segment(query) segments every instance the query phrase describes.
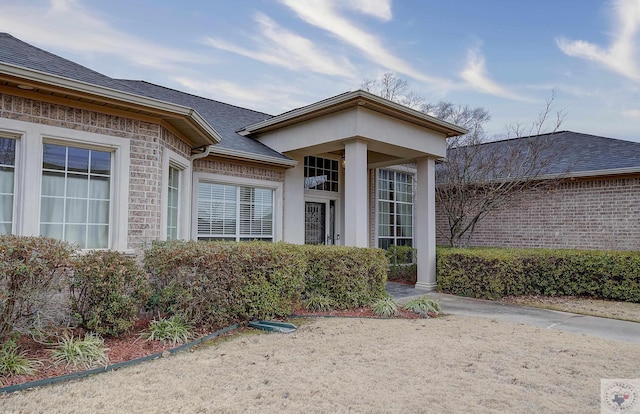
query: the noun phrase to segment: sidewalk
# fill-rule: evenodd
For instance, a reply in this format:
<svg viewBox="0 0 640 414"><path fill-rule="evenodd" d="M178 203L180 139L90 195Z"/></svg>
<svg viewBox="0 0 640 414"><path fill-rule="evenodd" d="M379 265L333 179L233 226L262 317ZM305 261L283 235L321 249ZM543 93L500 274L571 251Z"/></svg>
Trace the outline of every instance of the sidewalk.
<svg viewBox="0 0 640 414"><path fill-rule="evenodd" d="M629 342L640 343L640 323L630 322L617 320L521 306L479 299L474 299L439 293L416 290L413 286L390 282L387 282L386 288L388 293L400 303L404 303L410 299L426 295L438 301L445 313L469 316L473 316L525 324L551 329Z"/></svg>

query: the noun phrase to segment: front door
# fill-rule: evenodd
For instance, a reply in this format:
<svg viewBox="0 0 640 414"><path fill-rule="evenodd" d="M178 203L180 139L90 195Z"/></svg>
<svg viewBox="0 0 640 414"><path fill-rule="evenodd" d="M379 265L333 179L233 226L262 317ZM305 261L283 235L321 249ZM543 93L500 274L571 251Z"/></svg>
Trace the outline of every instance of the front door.
<svg viewBox="0 0 640 414"><path fill-rule="evenodd" d="M335 214L335 202L332 200L328 201L305 201L305 244L334 244Z"/></svg>

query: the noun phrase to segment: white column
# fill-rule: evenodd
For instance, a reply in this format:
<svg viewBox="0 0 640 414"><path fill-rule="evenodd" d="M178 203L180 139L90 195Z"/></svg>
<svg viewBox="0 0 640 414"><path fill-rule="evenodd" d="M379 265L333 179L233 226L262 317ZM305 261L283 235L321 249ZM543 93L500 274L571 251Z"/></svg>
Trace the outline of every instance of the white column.
<svg viewBox="0 0 640 414"><path fill-rule="evenodd" d="M290 168L285 171L283 214L283 241L296 244L304 244L305 218L304 191L304 156L289 156L299 162L294 168Z"/></svg>
<svg viewBox="0 0 640 414"><path fill-rule="evenodd" d="M345 159L344 218L344 244L347 246L364 247L368 247L369 241L369 229L368 222L369 218L368 199L368 190L367 145L364 141L355 140L345 144Z"/></svg>
<svg viewBox="0 0 640 414"><path fill-rule="evenodd" d="M415 210L414 214L415 222L414 246L417 250L417 282L414 288L424 290L434 290L436 286L436 237L435 214L435 160L431 158L417 159L417 187L416 196L414 202Z"/></svg>

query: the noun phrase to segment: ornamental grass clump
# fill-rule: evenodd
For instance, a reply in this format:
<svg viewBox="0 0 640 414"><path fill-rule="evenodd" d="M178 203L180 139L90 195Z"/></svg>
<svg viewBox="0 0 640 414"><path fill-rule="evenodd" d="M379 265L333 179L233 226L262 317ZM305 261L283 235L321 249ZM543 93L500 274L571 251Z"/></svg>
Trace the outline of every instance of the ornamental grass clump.
<svg viewBox="0 0 640 414"><path fill-rule="evenodd" d="M442 310L439 303L425 295L417 298L412 299L405 304L404 307L412 312L426 315L429 314L433 314L438 315L442 314Z"/></svg>
<svg viewBox="0 0 640 414"><path fill-rule="evenodd" d="M373 312L377 315L381 317L392 317L398 315L398 306L395 300L390 296L384 298L377 301L373 305Z"/></svg>
<svg viewBox="0 0 640 414"><path fill-rule="evenodd" d="M323 295L315 294L310 297L304 301L305 308L309 311L315 311L324 312L329 311L333 309L333 301L329 298Z"/></svg>
<svg viewBox="0 0 640 414"><path fill-rule="evenodd" d="M28 359L25 351L21 351L19 350L15 340L11 339L5 342L0 350L0 375L4 376L19 375L31 375L35 373L37 368L40 363L39 361Z"/></svg>
<svg viewBox="0 0 640 414"><path fill-rule="evenodd" d="M186 343L189 339L193 337L191 324L190 326L183 317L179 315L174 315L169 318L161 318L151 321L149 327L149 332L142 333L141 336L150 341L170 342L173 346L179 343Z"/></svg>
<svg viewBox="0 0 640 414"><path fill-rule="evenodd" d="M73 365L74 367L81 366L88 368L101 365L101 366L107 366L109 359L105 352L109 349L104 346L104 341L98 334L92 333L86 333L84 338L77 338L72 335L65 333L51 352L52 361L56 364L64 363L68 366Z"/></svg>

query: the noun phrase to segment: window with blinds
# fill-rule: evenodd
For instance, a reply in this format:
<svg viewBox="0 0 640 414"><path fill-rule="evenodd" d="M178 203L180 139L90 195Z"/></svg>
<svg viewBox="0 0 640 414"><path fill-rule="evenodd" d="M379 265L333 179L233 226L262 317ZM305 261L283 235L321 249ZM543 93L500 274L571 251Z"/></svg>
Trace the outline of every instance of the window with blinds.
<svg viewBox="0 0 640 414"><path fill-rule="evenodd" d="M198 186L198 208L197 227L199 240L223 240L250 241L254 240L273 241L273 190L269 189L208 182L200 182Z"/></svg>

